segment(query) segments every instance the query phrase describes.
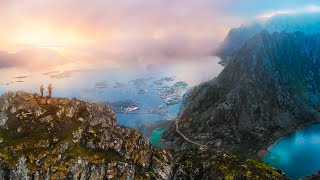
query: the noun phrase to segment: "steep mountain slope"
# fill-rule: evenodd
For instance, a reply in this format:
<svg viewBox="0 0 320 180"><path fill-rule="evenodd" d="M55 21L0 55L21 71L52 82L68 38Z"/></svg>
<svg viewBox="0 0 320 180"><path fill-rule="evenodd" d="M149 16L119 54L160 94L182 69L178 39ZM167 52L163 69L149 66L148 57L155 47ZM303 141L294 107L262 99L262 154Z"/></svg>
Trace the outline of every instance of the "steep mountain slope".
<svg viewBox="0 0 320 180"><path fill-rule="evenodd" d="M218 78L200 85L192 97L188 106L186 107L179 124L180 131L186 136L196 142L203 144L207 144L209 148L231 151L241 155L252 157L262 148L282 135L302 125L319 119L319 106L320 98L319 94L320 86L320 35L306 35L300 32L292 33L277 33L269 34L265 30L248 41L231 60L230 62L218 77ZM190 144L182 139L176 132L174 126L163 136L172 142L176 149L184 149L190 147Z"/></svg>
<svg viewBox="0 0 320 180"><path fill-rule="evenodd" d="M171 176L172 170L171 166L172 156L170 151L155 149L150 145L148 140L137 131L116 125L115 113L108 107L80 101L76 99L69 100L65 98L53 98L41 97L36 94L30 94L21 91L14 93L7 93L0 98L0 179L90 179L94 180L99 179L167 179Z"/></svg>
<svg viewBox="0 0 320 180"><path fill-rule="evenodd" d="M225 39L220 45L216 51L216 54L224 59L227 59L233 56L250 38L264 30L268 31L269 33L278 32L294 32L298 31L303 32L310 35L314 34L319 33L320 23L320 13L313 13L309 14L297 14L277 15L267 19L254 22L250 24L240 26L239 28L235 28L231 29Z"/></svg>
<svg viewBox="0 0 320 180"><path fill-rule="evenodd" d="M284 174L258 161L241 159L233 155L221 153L217 154L207 151L190 150L174 154L171 150L163 150L152 147L147 140L137 131L116 125L115 115L110 108L102 105L84 102L74 99L41 97L36 94L30 94L21 91L14 93L7 93L0 97L0 179L6 180L46 179L79 179L83 180L120 179L160 179L253 179L285 179Z"/></svg>

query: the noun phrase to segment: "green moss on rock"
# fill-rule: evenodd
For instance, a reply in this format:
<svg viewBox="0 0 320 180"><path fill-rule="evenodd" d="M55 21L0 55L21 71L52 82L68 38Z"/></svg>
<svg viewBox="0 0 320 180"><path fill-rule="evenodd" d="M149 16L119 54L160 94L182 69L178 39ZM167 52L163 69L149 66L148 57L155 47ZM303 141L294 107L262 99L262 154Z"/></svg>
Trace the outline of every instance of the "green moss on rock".
<svg viewBox="0 0 320 180"><path fill-rule="evenodd" d="M208 179L219 179L234 180L241 179L254 180L258 179L265 180L279 180L286 179L283 173L259 161L250 159L245 159L239 158L234 155L230 154L211 154L207 152L198 152L196 149L191 151L183 154L178 161L178 172L176 176L181 178Z"/></svg>

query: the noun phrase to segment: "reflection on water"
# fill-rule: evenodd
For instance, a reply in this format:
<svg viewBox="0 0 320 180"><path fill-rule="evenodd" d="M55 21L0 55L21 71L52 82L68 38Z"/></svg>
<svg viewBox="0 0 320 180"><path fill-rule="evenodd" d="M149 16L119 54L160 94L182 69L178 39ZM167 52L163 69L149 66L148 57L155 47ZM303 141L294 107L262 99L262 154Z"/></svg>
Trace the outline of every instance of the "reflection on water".
<svg viewBox="0 0 320 180"><path fill-rule="evenodd" d="M135 65L123 65L108 67L108 64L99 64L84 66L79 66L76 62L69 64L65 67L59 67L37 70L37 71L20 68L1 69L0 74L0 92L1 94L7 91L24 90L30 92L38 92L41 84L46 86L50 83L53 84L53 96L60 97L62 96L70 98L75 97L82 100L94 102L105 101L109 102L131 100L140 102L140 111L144 112L157 107L164 103L164 100L159 97L157 88L164 86L170 86L179 81L184 81L188 83L188 88L217 76L224 67L218 64L219 60L216 56L199 58L184 60L175 59L162 61L152 61ZM137 126L141 125L146 121L162 120L171 117L175 117L181 104L176 104L166 108L168 115L167 117L155 114L118 114L118 123L122 125L131 126ZM138 83L143 79L147 79L140 84L136 84L135 79L139 79ZM164 82L163 78L169 80Z"/></svg>
<svg viewBox="0 0 320 180"><path fill-rule="evenodd" d="M270 153L264 156L264 161L272 166L282 170L286 173L286 175L292 178L302 178L308 175L310 175L320 170L320 124L313 124L304 129L300 131L295 132L284 137L279 140L273 145L269 149Z"/></svg>

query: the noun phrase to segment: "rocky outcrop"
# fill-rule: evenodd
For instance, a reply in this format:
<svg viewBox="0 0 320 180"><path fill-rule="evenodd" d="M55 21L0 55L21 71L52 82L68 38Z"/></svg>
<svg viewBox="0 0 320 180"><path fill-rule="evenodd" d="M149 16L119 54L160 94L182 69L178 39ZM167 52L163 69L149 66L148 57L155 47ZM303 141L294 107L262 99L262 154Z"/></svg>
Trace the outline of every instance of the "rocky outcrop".
<svg viewBox="0 0 320 180"><path fill-rule="evenodd" d="M3 122L0 127L0 179L22 179L78 179L89 180L112 179L190 179L235 178L240 177L249 179L274 177L272 179L283 179L284 175L264 164L238 158L232 155L220 154L215 154L208 152L200 152L196 150L175 153L171 150L157 149L150 145L147 139L142 136L138 131L116 125L116 116L109 107L97 104L80 101L76 99L54 98L41 97L37 95L19 91L14 93L9 92L0 97L0 106ZM243 170L244 165L248 167Z"/></svg>
<svg viewBox="0 0 320 180"><path fill-rule="evenodd" d="M196 149L188 149L190 150L182 152L176 159L177 164L174 171L173 180L188 179L210 180L213 179L220 179L243 180L241 179L252 180L260 179L263 180L285 180L286 178L283 172L275 170L275 169L263 163L256 160L248 159L243 159L239 158L234 155L225 153L218 153L208 151L204 152Z"/></svg>
<svg viewBox="0 0 320 180"><path fill-rule="evenodd" d="M264 31L248 41L234 57L218 77L218 78L200 85L192 97L188 106L185 110L179 123L179 128L182 133L192 140L216 149L234 152L236 154L254 157L258 150L259 150L285 133L294 129L299 126L319 119L319 110L320 100L319 96L320 84L320 50L319 46L320 42L320 35L306 35L300 32L292 33L276 33L270 34ZM174 148L178 150L189 148L190 144L182 140L181 136L177 134L173 126L170 130L165 133L165 138L173 142Z"/></svg>
<svg viewBox="0 0 320 180"><path fill-rule="evenodd" d="M31 94L20 91L13 93L10 92L0 96L0 179L116 179L168 179L172 174L172 155L170 151L157 149L150 145L149 141L141 135L138 131L123 127L117 126L115 113L108 107L97 104L84 102L77 99L55 98L40 97L36 94Z"/></svg>

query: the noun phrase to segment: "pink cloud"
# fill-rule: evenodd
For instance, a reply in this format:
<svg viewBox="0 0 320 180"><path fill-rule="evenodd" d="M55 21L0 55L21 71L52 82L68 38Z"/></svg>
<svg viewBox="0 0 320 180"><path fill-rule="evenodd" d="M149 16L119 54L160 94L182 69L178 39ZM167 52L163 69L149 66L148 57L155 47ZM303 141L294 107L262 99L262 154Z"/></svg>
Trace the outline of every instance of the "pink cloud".
<svg viewBox="0 0 320 180"><path fill-rule="evenodd" d="M91 43L79 45L80 43L67 48L101 51L102 48L105 51L123 51L136 53L141 52L146 53L146 50L152 54L159 53L163 51L171 51L181 54L185 53L190 54L200 54L207 53L213 48L214 44L223 39L227 32L230 24L239 24L239 19L226 16L220 6L220 2L216 0L187 0L183 1L179 0L121 0L117 1L105 0L94 0L90 1L84 0L50 1L28 0L12 0L10 1L0 1L0 8L1 13L0 22L0 26L5 28L0 29L0 48L11 45L10 36L13 37L16 30L26 29L30 26L45 26L53 31L64 31L73 32L87 39ZM213 46L209 48L206 46Z"/></svg>

